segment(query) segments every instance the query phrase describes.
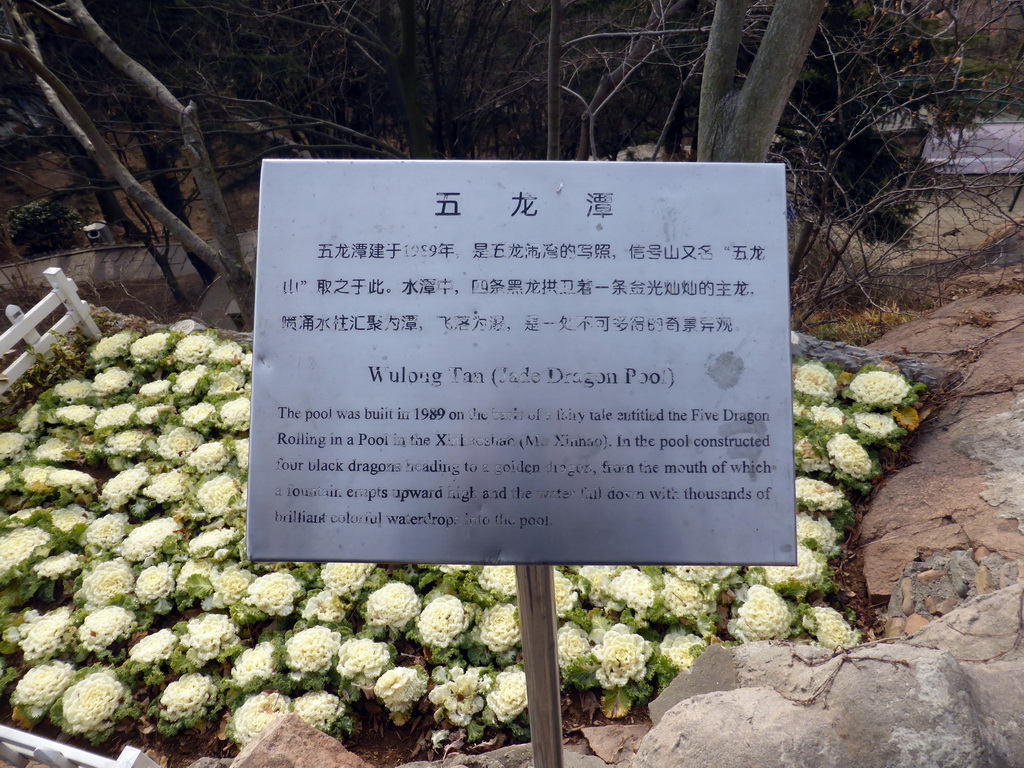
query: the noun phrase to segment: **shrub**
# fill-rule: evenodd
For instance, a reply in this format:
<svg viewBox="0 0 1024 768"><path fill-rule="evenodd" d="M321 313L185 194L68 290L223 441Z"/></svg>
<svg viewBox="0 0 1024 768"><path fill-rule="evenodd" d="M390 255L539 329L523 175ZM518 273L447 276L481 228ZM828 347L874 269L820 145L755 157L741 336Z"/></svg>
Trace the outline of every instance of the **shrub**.
<svg viewBox="0 0 1024 768"><path fill-rule="evenodd" d="M27 204L8 212L7 221L12 241L23 249L24 255L28 256L74 246L73 233L82 227L82 221L76 212L62 204L50 199L42 199Z"/></svg>

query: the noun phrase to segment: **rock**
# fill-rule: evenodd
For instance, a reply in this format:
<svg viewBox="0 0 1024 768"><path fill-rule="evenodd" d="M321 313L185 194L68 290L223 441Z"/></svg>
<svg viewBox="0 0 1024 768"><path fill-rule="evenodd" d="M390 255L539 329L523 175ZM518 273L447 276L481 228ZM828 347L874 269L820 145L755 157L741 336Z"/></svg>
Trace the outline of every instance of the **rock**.
<svg viewBox="0 0 1024 768"><path fill-rule="evenodd" d="M892 617L886 621L884 629L884 638L889 639L899 638L904 632L906 623L906 619L902 617Z"/></svg>
<svg viewBox="0 0 1024 768"><path fill-rule="evenodd" d="M615 725L583 728L582 733L594 754L610 765L632 758L642 738L649 730L649 726L645 724L639 725Z"/></svg>
<svg viewBox="0 0 1024 768"><path fill-rule="evenodd" d="M978 594L982 595L990 593L995 590L995 584L990 570L985 565L980 565L976 572L976 589Z"/></svg>
<svg viewBox="0 0 1024 768"><path fill-rule="evenodd" d="M711 692L732 690L739 687L732 650L721 645L711 645L698 657L689 671L678 675L660 695L649 704L649 711L653 723L657 724L666 711L682 700L695 696Z"/></svg>
<svg viewBox="0 0 1024 768"><path fill-rule="evenodd" d="M916 607L916 598L913 581L909 578L906 578L901 581L901 587L902 601L901 608L904 615L909 615L915 611Z"/></svg>
<svg viewBox="0 0 1024 768"><path fill-rule="evenodd" d="M1008 706L994 701L987 670L976 675L947 651L899 643L868 645L837 654L808 646L761 642L735 647L734 660L741 688L689 697L670 709L644 739L634 761L633 768L663 768L667 766L742 768L753 766L803 766L819 768L922 768L926 766L956 766L960 768L1009 768L1024 743L1024 733L1013 734L1020 713L998 721ZM1014 706L1024 693L1014 693L1010 698Z"/></svg>
<svg viewBox="0 0 1024 768"><path fill-rule="evenodd" d="M946 575L942 570L930 569L920 573L916 576L918 581L921 585L928 585L937 580L944 577Z"/></svg>
<svg viewBox="0 0 1024 768"><path fill-rule="evenodd" d="M831 731L831 722L824 712L795 704L773 689L761 687L710 693L690 698L673 707L643 740L633 763L633 768L751 768L755 766L784 766L788 768L849 768L838 740Z"/></svg>
<svg viewBox="0 0 1024 768"><path fill-rule="evenodd" d="M230 768L232 762L232 758L224 758L202 757L190 764L187 768Z"/></svg>
<svg viewBox="0 0 1024 768"><path fill-rule="evenodd" d="M373 768L363 760L346 749L334 738L310 726L299 715L289 714L275 721L243 749L231 764L231 768Z"/></svg>
<svg viewBox="0 0 1024 768"><path fill-rule="evenodd" d="M396 768L533 768L533 753L531 744L520 744L477 755L457 755L438 762L420 761L404 764ZM595 755L583 755L567 750L563 752L564 768L607 768L605 761Z"/></svg>
<svg viewBox="0 0 1024 768"><path fill-rule="evenodd" d="M926 617L918 613L913 613L907 619L904 628L905 635L914 635L921 629L930 623Z"/></svg>
<svg viewBox="0 0 1024 768"><path fill-rule="evenodd" d="M1024 602L1024 584L1017 584L991 594L975 598L963 604L953 612L923 627L907 642L914 646L945 650L961 661L1007 660L1024 659L1024 645L1019 642L1022 623L1022 606Z"/></svg>

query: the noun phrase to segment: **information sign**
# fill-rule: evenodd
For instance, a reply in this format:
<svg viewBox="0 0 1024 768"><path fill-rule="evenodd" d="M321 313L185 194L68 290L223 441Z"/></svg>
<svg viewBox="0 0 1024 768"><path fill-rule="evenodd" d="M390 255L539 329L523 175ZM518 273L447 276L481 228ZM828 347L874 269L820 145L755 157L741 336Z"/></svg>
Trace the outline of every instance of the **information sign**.
<svg viewBox="0 0 1024 768"><path fill-rule="evenodd" d="M784 169L776 165L439 161L265 161L261 186L247 547L253 560L559 564L787 564L795 559L795 537Z"/></svg>

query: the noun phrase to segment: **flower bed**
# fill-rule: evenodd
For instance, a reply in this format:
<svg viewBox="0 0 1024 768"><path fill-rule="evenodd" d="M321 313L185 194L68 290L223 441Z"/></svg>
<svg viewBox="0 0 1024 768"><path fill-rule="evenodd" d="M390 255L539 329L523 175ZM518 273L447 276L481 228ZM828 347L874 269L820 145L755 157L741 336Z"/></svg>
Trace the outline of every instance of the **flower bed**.
<svg viewBox="0 0 1024 768"><path fill-rule="evenodd" d="M428 708L437 720L435 747L461 728L471 742L491 727L526 735L526 700L513 566L326 564L259 564L246 561L244 543L251 353L215 335L121 332L105 337L91 349L88 370L46 391L0 435L0 485L5 513L0 521L0 686L22 723L48 719L66 732L101 742L123 717L147 718L168 736L226 716L228 736L244 745L282 713L295 712L316 727L339 736L355 728L366 701L375 699L397 724ZM559 662L565 686L600 690L605 714L621 716L690 666L709 643L799 638L834 649L858 643L857 631L825 601L835 587L829 565L852 518L851 495L866 492L880 472L877 449L894 448L917 421L913 405L921 388L897 373L870 367L853 375L813 361L794 365L799 557L793 567L566 567L556 569Z"/></svg>

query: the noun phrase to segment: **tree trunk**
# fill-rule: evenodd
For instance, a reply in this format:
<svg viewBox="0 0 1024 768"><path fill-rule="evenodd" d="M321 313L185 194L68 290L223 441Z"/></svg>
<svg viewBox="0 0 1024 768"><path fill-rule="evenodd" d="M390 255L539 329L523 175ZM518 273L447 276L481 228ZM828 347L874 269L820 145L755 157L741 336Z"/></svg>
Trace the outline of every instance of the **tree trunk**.
<svg viewBox="0 0 1024 768"><path fill-rule="evenodd" d="M761 43L742 88L733 88L733 79L749 0L718 0L706 57L700 104L698 136L698 160L725 162L764 162L780 118L799 75L825 6L825 0L777 0Z"/></svg>

